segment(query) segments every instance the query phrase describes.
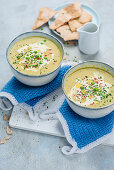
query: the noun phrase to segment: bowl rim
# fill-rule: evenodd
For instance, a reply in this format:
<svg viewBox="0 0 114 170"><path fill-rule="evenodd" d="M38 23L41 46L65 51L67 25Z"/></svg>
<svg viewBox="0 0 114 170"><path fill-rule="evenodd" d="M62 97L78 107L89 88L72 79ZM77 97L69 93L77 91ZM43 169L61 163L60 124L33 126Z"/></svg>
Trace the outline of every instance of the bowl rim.
<svg viewBox="0 0 114 170"><path fill-rule="evenodd" d="M13 39L9 44L6 50L6 55L7 61L11 67L13 69L18 73L22 75L22 76L33 77L44 77L49 75L56 71L60 66L63 60L64 54L64 48L61 42L59 41L61 40L59 40L55 37L52 35L51 34L38 31L30 31L28 32L27 32L20 34ZM21 72L20 72L14 68L11 64L9 60L8 51L12 43L18 38L24 35L29 34L31 33L35 34L33 33L43 34L41 36L45 35L44 36L46 35L53 38L54 39L59 43L62 49L63 56L62 54L61 60L57 68L50 72L46 74L38 75L31 75L25 74ZM52 41L54 40L49 39ZM54 43L56 44L55 41ZM30 37L32 37L31 35ZM23 37L22 39L24 39Z"/></svg>
<svg viewBox="0 0 114 170"><path fill-rule="evenodd" d="M73 104L81 108L83 108L91 110L99 110L112 106L114 103L114 102L110 104L103 107L99 107L97 108L93 107L93 108L82 106L76 103L70 99L69 98L66 93L64 87L65 81L64 81L66 76L71 70L77 66L82 65L86 63L90 63L88 62L93 63L101 64L99 63L101 63L105 65L106 66L111 67L109 68L114 69L113 67L103 62L94 60L87 60L89 61L84 61L74 66L73 66L69 69L67 71L64 75L62 81L62 89L64 93L64 94L67 99L68 100ZM70 75L72 73L71 71Z"/></svg>

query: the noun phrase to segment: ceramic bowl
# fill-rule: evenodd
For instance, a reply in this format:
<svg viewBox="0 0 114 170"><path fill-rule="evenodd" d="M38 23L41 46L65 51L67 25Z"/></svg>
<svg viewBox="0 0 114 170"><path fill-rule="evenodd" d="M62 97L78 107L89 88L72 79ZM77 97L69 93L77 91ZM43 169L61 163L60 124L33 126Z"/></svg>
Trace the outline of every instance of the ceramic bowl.
<svg viewBox="0 0 114 170"><path fill-rule="evenodd" d="M90 67L94 67L103 69L108 72L114 76L114 68L113 68L110 66L104 63L95 61L86 61L88 62L84 62L77 65L69 69L66 73L63 78L62 85L63 90L66 97L66 99L69 105L73 111L82 116L88 118L99 118L107 115L113 111L114 107L114 103L111 104L103 107L97 108L92 108L81 106L77 104L70 99L69 98L66 93L64 88L65 86L65 82L69 75L73 73L75 71L80 68Z"/></svg>
<svg viewBox="0 0 114 170"><path fill-rule="evenodd" d="M14 75L18 80L24 84L31 86L39 86L47 84L53 80L57 75L61 67L62 62L64 54L64 50L62 45L60 41L58 39L51 35L46 33L41 32L37 32L33 31L35 32L27 32L20 35L15 38L9 45L7 49L6 54L7 60L12 71ZM13 67L10 63L9 60L9 53L11 48L14 44L20 40L25 38L27 37L31 37L34 36L39 36L50 39L52 41L58 46L61 52L62 58L60 63L56 69L51 72L47 73L48 74L38 75L29 75L22 73L18 71L14 68Z"/></svg>

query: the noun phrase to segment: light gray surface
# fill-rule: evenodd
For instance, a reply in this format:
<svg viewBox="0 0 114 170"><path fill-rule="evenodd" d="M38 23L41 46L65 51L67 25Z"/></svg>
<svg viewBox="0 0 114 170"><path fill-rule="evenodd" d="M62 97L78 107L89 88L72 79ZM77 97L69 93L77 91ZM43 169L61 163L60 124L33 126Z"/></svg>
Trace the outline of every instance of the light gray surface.
<svg viewBox="0 0 114 170"><path fill-rule="evenodd" d="M92 149L86 153L82 154L77 154L70 156L64 156L61 152L59 146L61 147L68 144L65 139L60 138L46 135L19 130L13 128L13 134L12 138L3 145L0 145L0 170L63 170L114 170L114 148L101 145L97 147ZM38 11L41 7L46 6L54 8L70 1L66 0L55 0L57 1L49 0L6 0L0 0L0 63L0 89L2 88L12 75L8 66L5 56L5 52L7 47L9 43L14 37L23 32L30 31L33 24L37 16ZM113 20L114 12L114 0L84 0L80 2L82 2L89 6L94 8L99 14L101 18L101 32L100 50L98 54L94 56L88 56L83 54L79 52L78 47L75 48L71 46L66 48L67 52L71 55L66 57L68 59L73 59L74 55L79 57L80 60L88 60L90 59L103 61L113 66L114 66L114 24ZM2 121L3 117L2 111L0 111L0 137L6 137L5 131L6 123ZM48 29L45 25L44 32L48 32Z"/></svg>

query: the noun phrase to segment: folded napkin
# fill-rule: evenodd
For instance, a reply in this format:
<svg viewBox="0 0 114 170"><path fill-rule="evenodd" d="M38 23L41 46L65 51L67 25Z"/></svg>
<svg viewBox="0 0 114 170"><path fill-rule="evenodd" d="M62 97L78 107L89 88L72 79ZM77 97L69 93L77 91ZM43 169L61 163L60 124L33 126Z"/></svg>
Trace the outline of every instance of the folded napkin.
<svg viewBox="0 0 114 170"><path fill-rule="evenodd" d="M62 152L65 154L69 155L75 153L81 153L85 152L90 149L99 144L100 144L110 136L112 132L114 123L114 111L108 115L104 117L96 119L90 119L80 116L73 111L69 106L66 100L65 100L59 110L56 114L60 121L63 127L67 141L73 146L71 147L65 146L62 148Z"/></svg>
<svg viewBox="0 0 114 170"><path fill-rule="evenodd" d="M56 89L60 86L61 86L62 80L63 77L66 72L71 66L67 65L63 65L65 66L62 66L57 76L54 80L47 84L43 86L37 87L33 87L25 85L17 80L15 77L12 77L10 81L6 84L0 92L0 96L8 98L12 103L14 105L20 104L20 106L27 110L31 119L34 120L35 120L35 117L33 113L33 106L40 100L49 93L50 93Z"/></svg>
<svg viewBox="0 0 114 170"><path fill-rule="evenodd" d="M41 104L42 101L46 101L54 92L54 94L58 91L60 94L60 98L54 103L53 108L47 110L41 113L40 117L44 119L48 119L52 117L52 115L60 120L61 123L64 130L67 141L71 144L71 147L65 146L62 148L62 152L67 155L69 155L75 153L82 153L86 151L103 142L107 138L111 135L113 127L114 121L114 112L113 112L106 116L102 118L96 119L87 119L78 115L78 114L74 113L68 105L63 94L61 87L62 79L67 70L72 66L67 65L63 65L65 66L62 66L57 76L53 81L46 85L39 87L32 87L25 85L20 82L14 77L8 82L0 92L1 97L0 101L3 100L5 104L5 105L9 105L10 110L11 109L10 105L6 99L7 98L11 101L13 105L17 105L18 104L22 107L28 111L29 115L32 120L37 120L37 118L38 114L36 114L37 106Z"/></svg>

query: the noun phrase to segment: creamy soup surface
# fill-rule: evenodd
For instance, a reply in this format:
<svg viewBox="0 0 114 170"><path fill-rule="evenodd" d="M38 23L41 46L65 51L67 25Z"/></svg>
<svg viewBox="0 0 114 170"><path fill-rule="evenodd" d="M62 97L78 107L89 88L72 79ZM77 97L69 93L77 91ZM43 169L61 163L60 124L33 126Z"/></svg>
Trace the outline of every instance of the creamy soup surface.
<svg viewBox="0 0 114 170"><path fill-rule="evenodd" d="M60 63L62 58L60 50L56 44L52 41L48 39L43 37L34 36L32 37L28 37L21 40L14 44L11 49L9 55L9 60L12 66L17 70L25 74L32 75L40 75L48 73L56 69Z"/></svg>
<svg viewBox="0 0 114 170"><path fill-rule="evenodd" d="M105 71L101 69L97 68L82 68L84 69L80 69L74 72L66 79L65 84L65 91L67 95L69 98L70 99L77 104L78 104L85 107L91 107L95 108L99 107L103 107L110 104L114 102L114 78L112 75Z"/></svg>

